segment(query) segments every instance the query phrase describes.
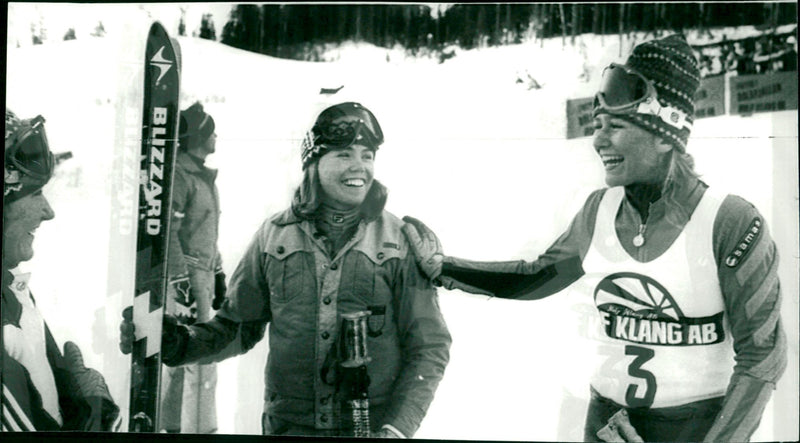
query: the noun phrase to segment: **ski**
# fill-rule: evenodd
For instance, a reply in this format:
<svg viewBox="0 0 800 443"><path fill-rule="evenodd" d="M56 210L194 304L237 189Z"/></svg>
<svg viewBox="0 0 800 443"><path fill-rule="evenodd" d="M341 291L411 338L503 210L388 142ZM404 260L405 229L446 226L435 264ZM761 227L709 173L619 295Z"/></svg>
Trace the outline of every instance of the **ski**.
<svg viewBox="0 0 800 443"><path fill-rule="evenodd" d="M138 216L136 231L136 250L133 307L133 318L136 338L132 352L129 421L129 432L158 432L160 378L161 374L161 335L167 285L167 254L171 201L172 181L176 154L179 111L180 55L177 42L170 38L162 25L156 21L150 28L145 49L143 103L141 117L141 143L138 158Z"/></svg>

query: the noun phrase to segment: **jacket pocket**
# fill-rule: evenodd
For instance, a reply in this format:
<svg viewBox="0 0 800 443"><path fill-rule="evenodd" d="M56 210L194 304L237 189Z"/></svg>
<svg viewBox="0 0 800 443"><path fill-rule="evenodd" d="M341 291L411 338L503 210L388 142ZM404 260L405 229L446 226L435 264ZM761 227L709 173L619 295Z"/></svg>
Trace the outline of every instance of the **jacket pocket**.
<svg viewBox="0 0 800 443"><path fill-rule="evenodd" d="M341 277L340 286L340 299L345 300L349 299L357 303L362 310L368 305L375 304L375 293L378 268L367 256L359 251L353 251L346 256Z"/></svg>
<svg viewBox="0 0 800 443"><path fill-rule="evenodd" d="M310 266L309 261L311 258L309 254L302 251L297 251L288 255L282 259L270 258L270 262L267 268L267 277L270 290L270 302L280 304L295 300L302 294L307 293L310 282L313 290L313 278L314 273L313 266Z"/></svg>

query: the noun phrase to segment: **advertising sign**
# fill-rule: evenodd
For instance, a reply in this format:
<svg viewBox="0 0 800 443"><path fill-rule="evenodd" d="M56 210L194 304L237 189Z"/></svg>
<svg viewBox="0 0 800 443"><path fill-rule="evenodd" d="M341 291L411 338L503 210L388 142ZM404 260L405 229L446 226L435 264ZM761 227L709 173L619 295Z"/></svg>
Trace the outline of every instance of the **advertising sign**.
<svg viewBox="0 0 800 443"><path fill-rule="evenodd" d="M725 115L725 76L719 75L702 79L698 90L695 96L695 119Z"/></svg>
<svg viewBox="0 0 800 443"><path fill-rule="evenodd" d="M785 110L798 109L797 71L793 72L778 72L759 75L735 76L730 78L730 114L750 114L760 112L771 112Z"/></svg>
<svg viewBox="0 0 800 443"><path fill-rule="evenodd" d="M587 98L572 99L567 101L567 139L589 136L593 135L593 126L592 111L593 97Z"/></svg>

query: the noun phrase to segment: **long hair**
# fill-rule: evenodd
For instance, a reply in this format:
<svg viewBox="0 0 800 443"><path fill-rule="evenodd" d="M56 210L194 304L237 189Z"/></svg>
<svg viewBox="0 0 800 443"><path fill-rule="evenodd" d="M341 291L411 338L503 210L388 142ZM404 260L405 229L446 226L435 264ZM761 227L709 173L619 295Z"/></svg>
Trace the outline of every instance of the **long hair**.
<svg viewBox="0 0 800 443"><path fill-rule="evenodd" d="M699 178L701 175L694 170L695 164L694 159L689 153L680 151L674 147L671 151L668 169L664 183L663 189L667 189L667 187L686 180Z"/></svg>
<svg viewBox="0 0 800 443"><path fill-rule="evenodd" d="M296 216L306 219L312 218L320 206L322 201L322 190L317 167L318 162L314 162L305 168L302 181L295 191L292 203L292 209Z"/></svg>

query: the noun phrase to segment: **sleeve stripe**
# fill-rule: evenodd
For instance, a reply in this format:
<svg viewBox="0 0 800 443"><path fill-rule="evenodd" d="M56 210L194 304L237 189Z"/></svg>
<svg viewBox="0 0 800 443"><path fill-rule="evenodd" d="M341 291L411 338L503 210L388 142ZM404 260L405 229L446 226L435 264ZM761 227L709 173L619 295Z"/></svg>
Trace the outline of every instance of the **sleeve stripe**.
<svg viewBox="0 0 800 443"><path fill-rule="evenodd" d="M778 326L776 333L776 342L771 352L757 365L748 370L747 373L756 378L767 381L776 382L784 372L787 364L786 349L786 337L782 327Z"/></svg>
<svg viewBox="0 0 800 443"><path fill-rule="evenodd" d="M738 377L733 388L726 396L724 408L719 414L712 428L705 437L703 441L748 441L750 437L759 423L765 406L771 396L774 385L747 377Z"/></svg>
<svg viewBox="0 0 800 443"><path fill-rule="evenodd" d="M753 338L755 346L763 346L767 344L775 329L780 316L779 303L776 303L771 311L769 316L753 334Z"/></svg>
<svg viewBox="0 0 800 443"><path fill-rule="evenodd" d="M752 387L748 386L749 389L742 391L752 391L743 398L747 406L733 405L733 410L730 415L732 419L734 415L744 414L744 416L739 421L739 425L735 430L733 434L726 441L747 441L758 426L764 409L771 396L774 387L770 384L764 384L758 389L751 389L756 387Z"/></svg>
<svg viewBox="0 0 800 443"><path fill-rule="evenodd" d="M14 417L4 411L2 419L2 429L4 433L9 431L14 432L19 432L24 431L15 420Z"/></svg>
<svg viewBox="0 0 800 443"><path fill-rule="evenodd" d="M777 273L767 273L765 280L761 282L761 284L755 292L745 304L745 313L747 318L752 318L767 299L770 294L777 294L778 290L778 277Z"/></svg>
<svg viewBox="0 0 800 443"><path fill-rule="evenodd" d="M772 241L768 241L763 237L764 233L762 231L762 237L754 247L754 250L750 250L748 256L741 262L739 270L735 274L737 282L742 286L754 275L767 275L766 270L774 263L774 247ZM754 257L764 257L760 260L754 259Z"/></svg>
<svg viewBox="0 0 800 443"><path fill-rule="evenodd" d="M8 424L13 427L16 425L22 430L29 431L35 431L35 428L10 391L4 384L3 386L2 405L3 419L8 421Z"/></svg>

